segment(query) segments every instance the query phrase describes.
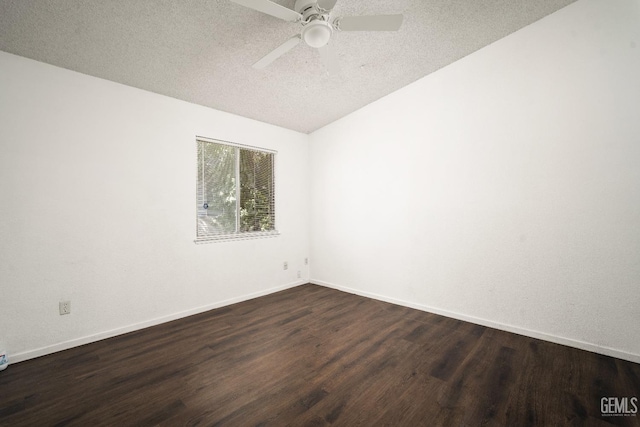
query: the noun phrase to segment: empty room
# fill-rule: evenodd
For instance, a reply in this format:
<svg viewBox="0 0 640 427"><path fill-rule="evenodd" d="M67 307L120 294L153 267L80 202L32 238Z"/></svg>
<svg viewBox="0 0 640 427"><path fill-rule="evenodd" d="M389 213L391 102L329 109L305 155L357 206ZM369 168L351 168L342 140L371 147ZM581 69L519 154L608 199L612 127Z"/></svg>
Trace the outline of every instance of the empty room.
<svg viewBox="0 0 640 427"><path fill-rule="evenodd" d="M640 17L640 0L188 0L0 0L0 426L640 426Z"/></svg>

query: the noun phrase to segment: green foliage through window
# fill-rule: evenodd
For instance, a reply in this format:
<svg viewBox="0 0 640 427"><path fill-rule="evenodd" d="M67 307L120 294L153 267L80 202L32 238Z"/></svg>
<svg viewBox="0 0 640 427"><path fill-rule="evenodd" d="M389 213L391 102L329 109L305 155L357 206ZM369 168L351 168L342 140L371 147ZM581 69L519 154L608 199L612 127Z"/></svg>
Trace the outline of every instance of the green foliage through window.
<svg viewBox="0 0 640 427"><path fill-rule="evenodd" d="M198 140L198 160L197 205L198 216L197 239L229 237L239 237L253 233L262 233L275 232L274 162L275 153L207 141Z"/></svg>

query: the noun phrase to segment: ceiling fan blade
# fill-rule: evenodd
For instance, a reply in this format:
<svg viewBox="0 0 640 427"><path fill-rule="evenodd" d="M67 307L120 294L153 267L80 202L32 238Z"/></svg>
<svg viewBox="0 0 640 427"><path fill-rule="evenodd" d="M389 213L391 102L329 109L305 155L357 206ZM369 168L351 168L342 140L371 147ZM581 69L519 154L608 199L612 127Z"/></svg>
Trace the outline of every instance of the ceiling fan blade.
<svg viewBox="0 0 640 427"><path fill-rule="evenodd" d="M337 2L337 0L318 0L317 3L318 8L327 12L332 10Z"/></svg>
<svg viewBox="0 0 640 427"><path fill-rule="evenodd" d="M296 35L285 42L269 53L261 59L254 64L253 63L253 68L260 69L264 68L270 64L275 60L286 53L298 44L301 40L300 35Z"/></svg>
<svg viewBox="0 0 640 427"><path fill-rule="evenodd" d="M351 16L338 18L333 24L341 31L398 31L403 21L403 15L399 14L395 15L384 15L362 16Z"/></svg>
<svg viewBox="0 0 640 427"><path fill-rule="evenodd" d="M321 58L330 75L334 75L338 74L340 69L339 62L335 51L332 46L333 45L328 44L324 46L319 48L318 48Z"/></svg>
<svg viewBox="0 0 640 427"><path fill-rule="evenodd" d="M250 8L286 21L295 22L302 19L302 15L292 10L268 0L230 0L233 2L241 5Z"/></svg>

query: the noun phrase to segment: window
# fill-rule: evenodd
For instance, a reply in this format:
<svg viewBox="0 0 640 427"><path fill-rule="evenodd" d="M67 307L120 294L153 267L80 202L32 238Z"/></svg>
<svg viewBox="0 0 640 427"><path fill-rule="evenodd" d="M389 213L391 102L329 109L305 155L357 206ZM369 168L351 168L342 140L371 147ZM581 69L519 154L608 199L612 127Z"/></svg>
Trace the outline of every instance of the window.
<svg viewBox="0 0 640 427"><path fill-rule="evenodd" d="M275 227L275 201L274 168L275 152L256 148L232 144L226 142L197 138L198 164L197 193L197 241L258 237L278 234Z"/></svg>

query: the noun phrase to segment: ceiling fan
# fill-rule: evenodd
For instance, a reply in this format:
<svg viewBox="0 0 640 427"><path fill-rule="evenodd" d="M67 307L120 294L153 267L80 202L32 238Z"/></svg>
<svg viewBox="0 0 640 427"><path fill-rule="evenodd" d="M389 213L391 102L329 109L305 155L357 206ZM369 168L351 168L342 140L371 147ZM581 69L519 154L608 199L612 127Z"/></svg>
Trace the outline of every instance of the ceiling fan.
<svg viewBox="0 0 640 427"><path fill-rule="evenodd" d="M317 48L323 61L329 72L333 74L338 71L338 61L332 46L329 42L335 31L398 31L404 18L402 14L387 15L332 17L331 12L338 0L296 0L293 10L275 3L269 0L230 0L233 2L286 21L301 23L302 27L301 33L292 37L255 63L253 67L257 69L262 69L293 48L302 40L310 47Z"/></svg>

